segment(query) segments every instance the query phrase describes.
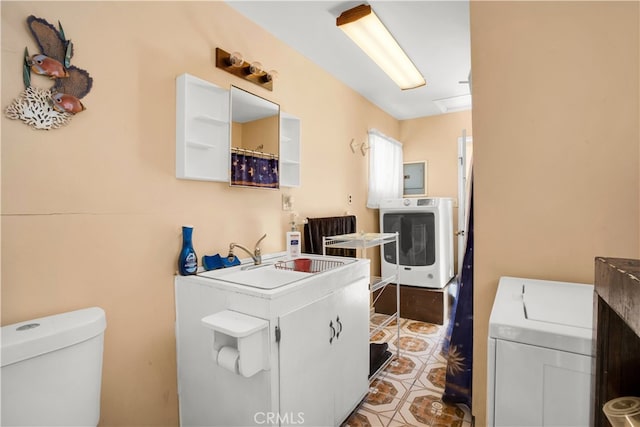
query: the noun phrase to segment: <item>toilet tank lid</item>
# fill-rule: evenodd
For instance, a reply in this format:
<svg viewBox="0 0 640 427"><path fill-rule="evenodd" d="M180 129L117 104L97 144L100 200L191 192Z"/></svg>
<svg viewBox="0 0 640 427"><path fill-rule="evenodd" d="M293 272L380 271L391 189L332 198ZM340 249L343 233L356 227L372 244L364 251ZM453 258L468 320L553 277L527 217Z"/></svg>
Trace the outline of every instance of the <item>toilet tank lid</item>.
<svg viewBox="0 0 640 427"><path fill-rule="evenodd" d="M1 330L0 366L5 366L60 349L85 341L103 333L106 327L106 319L104 309L97 307L92 307L3 326Z"/></svg>

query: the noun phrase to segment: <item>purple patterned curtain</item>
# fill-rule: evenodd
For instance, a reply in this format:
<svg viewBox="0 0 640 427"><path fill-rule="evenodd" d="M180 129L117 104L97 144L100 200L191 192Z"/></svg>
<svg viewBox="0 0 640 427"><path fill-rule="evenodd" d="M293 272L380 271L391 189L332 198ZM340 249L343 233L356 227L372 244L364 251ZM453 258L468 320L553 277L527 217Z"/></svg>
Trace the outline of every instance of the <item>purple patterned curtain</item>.
<svg viewBox="0 0 640 427"><path fill-rule="evenodd" d="M268 180L270 188L277 188L279 181L279 173L278 171L279 167L278 163L278 159L274 158L270 158L268 161L268 165L269 171L267 180Z"/></svg>
<svg viewBox="0 0 640 427"><path fill-rule="evenodd" d="M234 185L269 188L278 188L278 159L272 158L266 158L238 153L232 153L231 182Z"/></svg>
<svg viewBox="0 0 640 427"><path fill-rule="evenodd" d="M462 272L459 281L457 293L451 308L451 318L447 332L447 340L443 346L442 352L447 359L446 385L443 395L443 400L452 403L462 403L471 408L472 404L472 368L473 346L473 304L474 238L473 191L473 176L472 179L470 206L468 224L468 233L467 244L464 255Z"/></svg>

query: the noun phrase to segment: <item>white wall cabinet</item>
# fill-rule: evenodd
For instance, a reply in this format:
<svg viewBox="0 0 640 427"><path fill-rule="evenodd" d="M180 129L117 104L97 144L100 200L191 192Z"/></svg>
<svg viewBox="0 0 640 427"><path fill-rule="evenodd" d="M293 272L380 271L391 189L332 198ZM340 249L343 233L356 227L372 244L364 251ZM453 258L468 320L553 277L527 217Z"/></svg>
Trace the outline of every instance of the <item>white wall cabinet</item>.
<svg viewBox="0 0 640 427"><path fill-rule="evenodd" d="M176 178L198 180L229 182L230 151L229 146L229 92L211 83L188 74L178 76L176 83Z"/></svg>
<svg viewBox="0 0 640 427"><path fill-rule="evenodd" d="M353 403L362 399L362 390L367 390L368 362L368 282L364 278L346 287L308 305L286 314L279 319L281 333L280 350L280 414L304 414L304 424L321 426L337 425L346 418L353 409ZM349 361L360 361L354 364Z"/></svg>
<svg viewBox="0 0 640 427"><path fill-rule="evenodd" d="M299 118L287 113L281 112L280 123L280 187L299 187L301 183L301 176L300 172L301 148L300 138L301 132L301 122Z"/></svg>
<svg viewBox="0 0 640 427"><path fill-rule="evenodd" d="M230 182L230 110L229 91L204 80L188 74L182 74L176 78L176 177L182 179L226 182ZM300 138L301 120L293 115L282 112L280 116L280 132L279 155L280 174L279 178L281 187L299 187L301 162Z"/></svg>

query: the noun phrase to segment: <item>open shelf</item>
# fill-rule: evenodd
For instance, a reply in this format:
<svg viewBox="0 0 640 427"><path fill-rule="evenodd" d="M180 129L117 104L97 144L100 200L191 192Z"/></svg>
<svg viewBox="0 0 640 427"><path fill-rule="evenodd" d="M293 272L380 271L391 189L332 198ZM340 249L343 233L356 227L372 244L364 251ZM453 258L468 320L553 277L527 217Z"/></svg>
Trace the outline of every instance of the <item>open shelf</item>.
<svg viewBox="0 0 640 427"><path fill-rule="evenodd" d="M371 292L375 292L379 289L383 288L387 285L391 283L396 279L396 275L393 275L386 278L385 278L374 276L371 277L371 283L370 288Z"/></svg>
<svg viewBox="0 0 640 427"><path fill-rule="evenodd" d="M301 120L294 116L285 112L281 112L280 121L280 187L299 187L301 183L300 181L301 145Z"/></svg>
<svg viewBox="0 0 640 427"><path fill-rule="evenodd" d="M377 246L384 244L395 242L397 237L397 233L350 233L352 234L347 234L336 236L327 237L326 244L328 246L340 248L363 249Z"/></svg>
<svg viewBox="0 0 640 427"><path fill-rule="evenodd" d="M229 101L228 91L211 83L188 74L182 74L176 78L176 177L181 179L229 182Z"/></svg>
<svg viewBox="0 0 640 427"><path fill-rule="evenodd" d="M369 381L372 382L394 359L394 356L391 352L389 355L384 361L376 370L375 372L369 375Z"/></svg>

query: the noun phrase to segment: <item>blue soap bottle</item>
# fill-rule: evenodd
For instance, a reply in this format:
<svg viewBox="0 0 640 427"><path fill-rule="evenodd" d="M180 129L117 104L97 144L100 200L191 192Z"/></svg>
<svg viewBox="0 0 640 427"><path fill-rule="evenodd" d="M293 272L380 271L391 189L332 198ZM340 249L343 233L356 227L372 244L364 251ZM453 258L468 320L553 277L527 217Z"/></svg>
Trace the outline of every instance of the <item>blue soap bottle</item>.
<svg viewBox="0 0 640 427"><path fill-rule="evenodd" d="M192 241L192 237L193 227L186 225L182 227L182 234L183 238L182 247L179 258L178 267L180 275L192 275L197 273L197 256L193 248Z"/></svg>

